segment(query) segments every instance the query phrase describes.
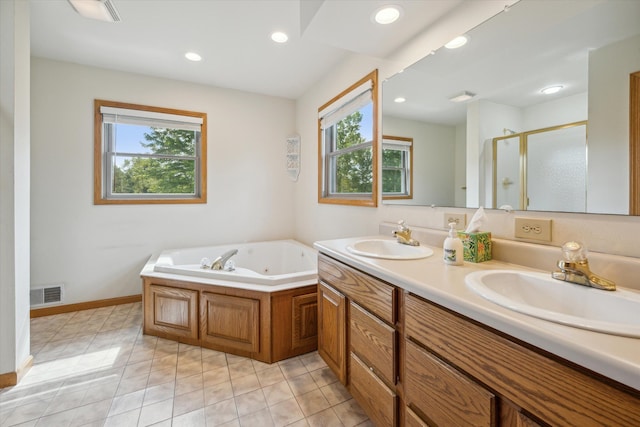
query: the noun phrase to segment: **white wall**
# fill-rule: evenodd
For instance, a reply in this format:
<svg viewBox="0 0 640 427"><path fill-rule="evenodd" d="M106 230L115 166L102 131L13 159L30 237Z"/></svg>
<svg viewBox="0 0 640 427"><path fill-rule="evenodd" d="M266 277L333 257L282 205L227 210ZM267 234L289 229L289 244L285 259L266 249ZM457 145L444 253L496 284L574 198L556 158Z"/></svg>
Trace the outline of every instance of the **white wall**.
<svg viewBox="0 0 640 427"><path fill-rule="evenodd" d="M454 202L454 197L456 150L455 127L385 116L383 120L383 134L387 135L413 138L413 203L428 205L452 206ZM394 201L387 201L384 203L394 203ZM407 203L401 200L397 203Z"/></svg>
<svg viewBox="0 0 640 427"><path fill-rule="evenodd" d="M32 58L32 189L32 230L32 288L61 283L65 285L66 303L70 303L137 294L141 292L140 270L152 252L173 247L198 246L293 237L295 220L291 208L293 201L293 184L287 176L285 158L287 135L295 132L295 109L291 100L94 68L39 58ZM207 203L190 205L93 205L93 102L95 98L204 112L208 115Z"/></svg>
<svg viewBox="0 0 640 427"><path fill-rule="evenodd" d="M30 37L29 30L29 3L25 1L5 1L0 1L0 186L1 190L0 221L0 374L13 373L20 369L28 359L30 350L29 275L30 256L29 251L29 169L29 125L30 121L29 86L30 65L29 52Z"/></svg>
<svg viewBox="0 0 640 427"><path fill-rule="evenodd" d="M588 137L589 162L588 167L588 189L587 208L589 212L605 212L628 213L629 173L628 147L629 141L629 74L640 70L640 36L636 36L589 53L589 114ZM597 158L597 163L591 160Z"/></svg>

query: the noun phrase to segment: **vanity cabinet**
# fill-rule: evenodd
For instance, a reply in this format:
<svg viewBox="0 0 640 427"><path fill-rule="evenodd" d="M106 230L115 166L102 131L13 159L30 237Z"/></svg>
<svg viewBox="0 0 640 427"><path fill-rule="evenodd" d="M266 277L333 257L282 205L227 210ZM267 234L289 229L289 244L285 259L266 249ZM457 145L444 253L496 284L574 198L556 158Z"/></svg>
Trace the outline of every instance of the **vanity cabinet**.
<svg viewBox="0 0 640 427"><path fill-rule="evenodd" d="M378 426L398 426L398 397L397 393L398 373L398 335L396 327L398 316L397 288L369 275L321 254L318 261L319 283L319 333L318 352L342 383L346 385L351 393L374 423Z"/></svg>
<svg viewBox="0 0 640 427"><path fill-rule="evenodd" d="M640 393L593 372L390 284L321 253L319 257L319 353L348 389L376 426L444 427L455 426L525 427L560 426L612 426L621 427L640 426Z"/></svg>
<svg viewBox="0 0 640 427"><path fill-rule="evenodd" d="M405 293L405 324L406 350L405 373L406 403L426 423L444 426L464 424L449 422L447 417L458 417L471 425L530 426L542 425L563 426L640 426L640 393L620 386L596 374L446 309L412 294ZM417 393L432 394L427 402L421 401ZM439 398L438 409L429 404ZM441 409L448 404L447 416ZM425 382L430 385L422 387Z"/></svg>

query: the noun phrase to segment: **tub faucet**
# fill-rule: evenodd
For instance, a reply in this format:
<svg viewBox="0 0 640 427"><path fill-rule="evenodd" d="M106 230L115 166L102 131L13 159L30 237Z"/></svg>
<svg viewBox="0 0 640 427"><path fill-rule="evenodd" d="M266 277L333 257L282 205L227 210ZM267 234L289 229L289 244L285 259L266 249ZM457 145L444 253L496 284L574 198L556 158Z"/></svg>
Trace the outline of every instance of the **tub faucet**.
<svg viewBox="0 0 640 427"><path fill-rule="evenodd" d="M399 225L399 229L394 231L393 234L396 238L399 243L408 245L413 246L418 246L420 245L419 241L415 240L410 236L412 232L410 228L406 226L404 220L400 220L398 223Z"/></svg>
<svg viewBox="0 0 640 427"><path fill-rule="evenodd" d="M213 270L223 270L225 265L230 258L238 253L238 249L232 249L215 258L210 267Z"/></svg>
<svg viewBox="0 0 640 427"><path fill-rule="evenodd" d="M552 277L559 280L609 291L616 291L616 286L614 282L599 276L590 271L588 260L586 256L587 252L586 248L578 242L566 242L562 248L564 259L558 261L557 265L560 270L552 272Z"/></svg>

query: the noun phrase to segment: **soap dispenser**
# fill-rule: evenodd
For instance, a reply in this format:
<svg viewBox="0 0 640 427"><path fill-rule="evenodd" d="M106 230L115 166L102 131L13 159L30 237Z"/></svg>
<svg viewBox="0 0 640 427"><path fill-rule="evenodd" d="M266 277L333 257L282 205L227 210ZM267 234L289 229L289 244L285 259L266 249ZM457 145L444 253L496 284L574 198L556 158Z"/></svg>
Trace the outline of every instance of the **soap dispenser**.
<svg viewBox="0 0 640 427"><path fill-rule="evenodd" d="M463 245L461 240L458 236L455 228L456 224L454 221L448 224L450 228L449 235L444 241L443 250L444 254L443 259L446 264L455 265L463 265Z"/></svg>

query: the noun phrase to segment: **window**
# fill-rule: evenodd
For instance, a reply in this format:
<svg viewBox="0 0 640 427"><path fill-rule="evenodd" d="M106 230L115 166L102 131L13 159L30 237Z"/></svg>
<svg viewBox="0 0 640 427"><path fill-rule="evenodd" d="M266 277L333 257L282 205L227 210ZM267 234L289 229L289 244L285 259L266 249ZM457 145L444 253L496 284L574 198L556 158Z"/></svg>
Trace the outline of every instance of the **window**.
<svg viewBox="0 0 640 427"><path fill-rule="evenodd" d="M95 140L94 145L94 204L196 203L206 203L206 114L186 111L99 100L94 101Z"/></svg>
<svg viewBox="0 0 640 427"><path fill-rule="evenodd" d="M319 203L345 204L377 207L377 69L350 87L319 109Z"/></svg>
<svg viewBox="0 0 640 427"><path fill-rule="evenodd" d="M392 136L383 136L382 151L382 189L383 199L387 200L398 199L412 199L413 178L412 158L413 150L413 139L409 138Z"/></svg>

